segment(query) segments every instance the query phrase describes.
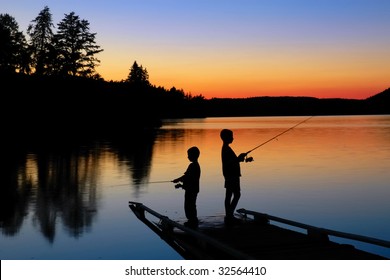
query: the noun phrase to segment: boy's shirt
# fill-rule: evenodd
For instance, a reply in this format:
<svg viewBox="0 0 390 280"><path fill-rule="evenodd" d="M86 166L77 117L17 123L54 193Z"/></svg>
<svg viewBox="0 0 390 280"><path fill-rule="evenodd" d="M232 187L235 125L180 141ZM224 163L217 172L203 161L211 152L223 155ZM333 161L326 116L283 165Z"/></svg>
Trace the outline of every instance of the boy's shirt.
<svg viewBox="0 0 390 280"><path fill-rule="evenodd" d="M185 176L183 181L184 189L191 192L198 193L199 191L199 184L200 176L201 172L199 163L197 162L191 162L188 167L185 173L184 172Z"/></svg>
<svg viewBox="0 0 390 280"><path fill-rule="evenodd" d="M238 158L232 148L228 145L224 144L222 147L221 155L222 157L222 169L224 178L229 177L239 177L241 176L240 165Z"/></svg>

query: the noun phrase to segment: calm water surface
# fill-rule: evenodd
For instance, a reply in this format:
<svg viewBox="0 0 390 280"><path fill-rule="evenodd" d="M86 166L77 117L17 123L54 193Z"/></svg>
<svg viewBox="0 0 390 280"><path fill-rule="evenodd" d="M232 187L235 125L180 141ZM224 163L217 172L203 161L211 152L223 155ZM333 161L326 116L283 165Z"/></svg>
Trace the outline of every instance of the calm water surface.
<svg viewBox="0 0 390 280"><path fill-rule="evenodd" d="M218 134L222 128L233 129L235 139L231 146L237 153L246 152L305 119L305 117L245 117L241 118L219 118L167 120L159 131L133 134L131 138L113 141L89 141L76 145L55 144L25 148L21 151L15 151L3 146L7 166L2 170L4 181L1 190L0 237L0 259L148 259L183 259L177 253L136 218L128 207L128 201L136 201L174 219L184 218L182 189L174 189L174 184L160 181L169 181L182 175L189 163L186 152L189 147L197 145L201 152L199 160L202 169L201 188L198 198L198 216L223 215L224 192L220 158L221 141ZM241 164L242 172L242 196L237 208L245 208L325 228L390 240L390 172L390 116L337 116L315 117L252 152L254 162ZM390 250L354 242L355 246L390 258Z"/></svg>

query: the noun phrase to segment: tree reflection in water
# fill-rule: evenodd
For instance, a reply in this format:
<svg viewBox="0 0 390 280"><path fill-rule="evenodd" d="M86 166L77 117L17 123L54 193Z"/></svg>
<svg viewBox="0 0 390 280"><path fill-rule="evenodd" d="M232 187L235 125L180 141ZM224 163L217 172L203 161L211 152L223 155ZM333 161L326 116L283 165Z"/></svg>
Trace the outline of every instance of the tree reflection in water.
<svg viewBox="0 0 390 280"><path fill-rule="evenodd" d="M13 236L17 234L29 215L33 218L33 224L50 243L54 242L58 225L62 225L70 236L77 238L90 229L98 213L100 198L98 188L102 166L101 162L108 153L115 153L119 164L125 164L136 186L145 181L149 174L155 136L154 130L137 132L130 137L117 137L108 139L70 140L33 141L35 143L22 143L22 141L10 142L3 146L5 164L1 170L3 182L0 192L0 229L4 235Z"/></svg>

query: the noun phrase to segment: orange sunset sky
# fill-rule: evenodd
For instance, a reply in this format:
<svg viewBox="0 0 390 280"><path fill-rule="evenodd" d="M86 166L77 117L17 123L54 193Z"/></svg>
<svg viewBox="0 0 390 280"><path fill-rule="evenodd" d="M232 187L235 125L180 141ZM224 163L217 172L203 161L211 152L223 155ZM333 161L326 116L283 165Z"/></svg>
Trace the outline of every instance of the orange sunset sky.
<svg viewBox="0 0 390 280"><path fill-rule="evenodd" d="M96 70L106 80L120 81L127 78L131 66L135 60L148 70L151 84L169 89L174 86L194 95L202 95L207 98L218 97L285 96L308 96L330 98L334 97L363 99L380 92L390 87L390 0L304 0L271 0L245 0L241 1L225 0L150 0L146 1L126 0L103 1L99 0L70 0L66 1L50 0L0 0L0 13L7 13L13 16L26 36L27 27L45 6L49 7L53 17L54 30L65 14L72 12L90 23L90 31L96 34L96 42L104 51L96 56L102 62Z"/></svg>

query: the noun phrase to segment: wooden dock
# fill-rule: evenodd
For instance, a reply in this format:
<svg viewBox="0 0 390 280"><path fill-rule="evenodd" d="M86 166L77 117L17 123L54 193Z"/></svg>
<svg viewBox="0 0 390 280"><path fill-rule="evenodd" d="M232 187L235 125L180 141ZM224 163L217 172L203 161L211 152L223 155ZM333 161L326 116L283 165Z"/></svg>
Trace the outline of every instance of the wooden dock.
<svg viewBox="0 0 390 280"><path fill-rule="evenodd" d="M129 202L129 207L137 217L141 221L156 233L185 259L198 259L202 260L215 259L248 259L273 260L385 260L385 257L360 250L351 245L338 243L329 240L329 236L335 236L350 240L355 240L390 248L390 242L373 238L315 227L253 211L242 209L237 210L239 221L231 225L224 225L223 216L217 216L201 217L198 229L192 229L185 226L179 221L174 221L145 206L141 203L135 202ZM307 234L271 224L272 221L307 230Z"/></svg>

